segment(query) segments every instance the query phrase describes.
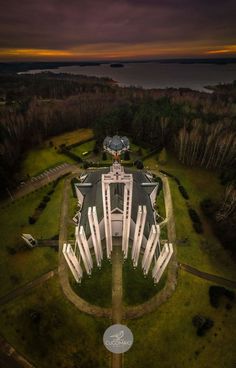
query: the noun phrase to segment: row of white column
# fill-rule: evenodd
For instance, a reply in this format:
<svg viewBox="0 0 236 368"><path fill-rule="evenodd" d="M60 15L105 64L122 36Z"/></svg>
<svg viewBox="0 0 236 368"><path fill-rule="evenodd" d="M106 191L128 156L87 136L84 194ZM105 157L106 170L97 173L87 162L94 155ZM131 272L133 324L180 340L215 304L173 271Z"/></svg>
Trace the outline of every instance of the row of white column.
<svg viewBox="0 0 236 368"><path fill-rule="evenodd" d="M157 260L152 271L152 276L154 280L154 283L158 283L169 261L173 253L173 245L170 243L165 243Z"/></svg>
<svg viewBox="0 0 236 368"><path fill-rule="evenodd" d="M146 206L141 206L141 204L138 208L136 224L135 228L134 235L132 250L132 258L134 267L137 267L143 238L144 226L145 226L147 211Z"/></svg>
<svg viewBox="0 0 236 368"><path fill-rule="evenodd" d="M142 261L142 265L143 271L145 275L149 272L150 267L158 245L159 248L159 244L160 230L159 225L155 224L157 225L152 225L148 240L146 244L146 245Z"/></svg>
<svg viewBox="0 0 236 368"><path fill-rule="evenodd" d="M87 274L90 275L92 271L93 266L93 262L90 249L85 233L83 226L76 226L75 231L75 246L74 251L70 244L64 244L63 249L63 253L70 269L73 275L77 282L80 282L83 274L82 268L80 262L81 259ZM103 258L103 254L102 249L100 232L97 215L96 207L88 207L88 217L91 234L94 251L96 259L97 266L101 268L101 262Z"/></svg>
<svg viewBox="0 0 236 368"><path fill-rule="evenodd" d="M82 268L77 257L76 256L70 244L64 244L63 247L63 253L67 263L75 279L78 283L82 281L81 280L83 273Z"/></svg>
<svg viewBox="0 0 236 368"><path fill-rule="evenodd" d="M107 258L109 259L111 258L112 246L112 234L111 215L111 204L110 191L110 187L109 183L106 183L103 178L102 181L102 189L103 203L104 223L105 232L106 240L106 248Z"/></svg>
<svg viewBox="0 0 236 368"><path fill-rule="evenodd" d="M100 231L99 226L96 208L95 206L93 207L89 207L88 210L88 217L90 228L92 239L96 260L98 267L101 267L101 262L103 258L102 246L101 241Z"/></svg>
<svg viewBox="0 0 236 368"><path fill-rule="evenodd" d="M123 215L123 224L122 245L122 249L124 254L124 258L126 259L128 255L130 228L131 217L132 201L133 183L132 176L130 182L124 184L124 194Z"/></svg>

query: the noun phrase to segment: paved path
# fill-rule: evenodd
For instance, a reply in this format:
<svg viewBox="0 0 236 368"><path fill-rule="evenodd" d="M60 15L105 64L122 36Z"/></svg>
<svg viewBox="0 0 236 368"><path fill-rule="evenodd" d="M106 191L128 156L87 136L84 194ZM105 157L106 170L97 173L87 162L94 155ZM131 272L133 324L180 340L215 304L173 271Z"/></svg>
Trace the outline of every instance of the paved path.
<svg viewBox="0 0 236 368"><path fill-rule="evenodd" d="M5 340L1 337L0 338L0 368L35 368L35 366L34 366L15 350L16 349L12 346Z"/></svg>
<svg viewBox="0 0 236 368"><path fill-rule="evenodd" d="M13 198L11 199L9 198L3 202L1 203L4 204L13 200L18 199L36 190L57 179L63 175L74 171L78 170L78 165L68 164L66 164L66 166L59 168L54 172L50 172L46 171L47 174L46 174L39 179L40 180L34 181L30 180L25 183L25 185L19 188L15 191L10 193L11 194Z"/></svg>
<svg viewBox="0 0 236 368"><path fill-rule="evenodd" d="M45 282L57 274L57 269L55 269L44 274L39 277L34 279L33 281L29 282L22 286L18 288L13 290L0 298L0 305L6 304L12 300L16 299L16 298L26 294L32 289L43 284Z"/></svg>
<svg viewBox="0 0 236 368"><path fill-rule="evenodd" d="M196 276L206 280L211 281L215 283L219 284L226 287L232 288L236 288L236 282L231 280L226 279L222 277L204 272L189 265L185 264L179 264L179 267L183 270L188 272Z"/></svg>
<svg viewBox="0 0 236 368"><path fill-rule="evenodd" d="M70 188L70 179L72 178L67 178L64 185L62 203L61 208L60 223L59 246L59 264L58 271L60 283L63 291L66 297L80 310L88 314L93 315L97 317L106 317L111 318L111 308L104 308L90 304L83 299L78 296L73 290L70 284L69 280L68 267L62 252L63 245L67 240L67 232L68 210L68 192Z"/></svg>
<svg viewBox="0 0 236 368"><path fill-rule="evenodd" d="M123 289L122 280L123 256L120 242L116 245L115 239L113 243L112 260L112 320L113 324L121 324L123 315L122 304ZM112 354L111 367L114 368L122 368L123 354Z"/></svg>

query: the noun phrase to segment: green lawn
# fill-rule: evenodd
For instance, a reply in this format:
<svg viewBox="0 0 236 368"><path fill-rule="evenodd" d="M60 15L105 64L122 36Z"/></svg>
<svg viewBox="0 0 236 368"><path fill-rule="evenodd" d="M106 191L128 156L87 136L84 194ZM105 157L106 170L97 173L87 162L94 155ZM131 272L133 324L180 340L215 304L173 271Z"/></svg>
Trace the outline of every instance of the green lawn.
<svg viewBox="0 0 236 368"><path fill-rule="evenodd" d="M104 307L111 307L112 283L112 266L110 262L106 259L102 260L102 265L101 269L98 268L94 259L94 267L92 271L92 275L88 276L85 271L82 279L81 284L77 284L71 276L71 284L75 292L80 296L89 302L89 303Z"/></svg>
<svg viewBox="0 0 236 368"><path fill-rule="evenodd" d="M68 145L83 141L87 139L93 138L93 133L92 129L79 129L74 131L65 133L61 135L51 138L46 141L40 146L33 149L26 153L22 159L20 174L20 178L25 178L27 175L34 176L38 175L47 169L53 167L57 165L65 162L70 163L76 163L72 159L63 154L59 154L57 151L58 147L62 144ZM50 142L54 145L52 147Z"/></svg>
<svg viewBox="0 0 236 368"><path fill-rule="evenodd" d="M96 141L95 140L91 140L87 142L86 142L72 148L71 151L80 157L85 159L90 158L96 155L93 154L93 150L95 146ZM88 154L87 155L83 155L84 152L88 152Z"/></svg>
<svg viewBox="0 0 236 368"><path fill-rule="evenodd" d="M54 146L59 146L62 144L69 145L81 142L86 140L91 139L94 137L94 134L92 129L84 128L80 129L78 129L73 131L62 134L51 138L46 141L46 145L49 145L49 142L52 142Z"/></svg>
<svg viewBox="0 0 236 368"><path fill-rule="evenodd" d="M1 275L0 294L2 295L13 289L54 268L57 266L57 253L54 249L46 248L28 249L21 238L21 233L29 233L38 238L48 239L59 233L59 219L63 181L60 181L51 197L51 198L38 220L34 225L29 225L28 219L33 213L36 207L37 207L45 194L51 189L51 184L5 207L0 209L1 235L1 245L0 249L1 263L0 271ZM9 254L9 248L18 249L22 247L24 248L18 251L14 254Z"/></svg>
<svg viewBox="0 0 236 368"><path fill-rule="evenodd" d="M170 184L175 216L177 240L180 241L187 237L187 244L177 244L177 248L178 262L187 263L204 271L224 276L232 279L236 279L236 275L235 264L214 235L210 226L207 220L201 212L199 203L203 199L207 197L218 199L222 196L224 188L219 181L217 173L202 168L190 167L183 165L172 155L168 154L168 158L165 165L160 165L157 160L157 154L145 161L145 166L149 166L155 172L157 164L159 169L164 170L176 176L187 191L190 198L188 202L190 206L197 210L201 218L204 229L204 234L197 234L193 228L188 212L185 200L179 192L178 186L174 180L170 178L168 179Z"/></svg>
<svg viewBox="0 0 236 368"><path fill-rule="evenodd" d="M166 273L162 278L160 282L155 286L151 274L151 270L145 278L140 264L140 259L138 267L134 270L130 257L124 262L123 269L123 296L124 304L129 305L135 305L140 304L145 302L155 295L159 291L164 287L166 279Z"/></svg>
<svg viewBox="0 0 236 368"><path fill-rule="evenodd" d="M44 144L43 146L29 151L25 156L22 161L21 166L21 173L20 171L21 178L25 178L28 175L35 176L41 173L47 169L54 167L60 164L65 162L70 163L76 163L72 159L63 154L59 154L54 147L46 147Z"/></svg>
<svg viewBox="0 0 236 368"><path fill-rule="evenodd" d="M110 325L110 321L101 318L97 319L82 313L77 309L66 299L62 293L57 277L55 277L41 286L33 290L28 294L5 306L0 307L1 318L0 323L1 334L14 346L16 346L18 351L24 355L39 368L73 368L77 367L86 368L104 368L108 367L109 355L102 343L103 334L106 328ZM39 316L39 320L35 321L32 317L32 312Z"/></svg>
<svg viewBox="0 0 236 368"><path fill-rule="evenodd" d="M139 368L148 367L157 368L161 366L164 368L213 368L232 368L236 360L235 346L236 342L235 328L236 322L236 307L235 302L231 310L226 310L225 306L227 302L223 300L218 310L209 305L208 288L211 284L194 276L180 271L177 289L171 298L165 303L160 306L157 311L140 319L132 321L128 321L128 325L131 329L134 335L134 344L130 351L125 354L125 367L134 368ZM197 336L195 327L192 324L192 317L197 314L201 314L214 320L214 327L207 332L205 336L201 337Z"/></svg>

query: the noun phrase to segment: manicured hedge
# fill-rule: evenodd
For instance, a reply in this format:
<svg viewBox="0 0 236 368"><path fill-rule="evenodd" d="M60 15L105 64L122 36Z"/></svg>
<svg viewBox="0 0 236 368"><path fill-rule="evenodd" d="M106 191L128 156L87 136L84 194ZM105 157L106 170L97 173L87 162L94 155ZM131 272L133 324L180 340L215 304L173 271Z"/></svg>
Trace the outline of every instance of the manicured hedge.
<svg viewBox="0 0 236 368"><path fill-rule="evenodd" d="M178 186L178 187L181 194L182 194L183 198L187 199L188 201L189 197L189 196L187 192L183 186L181 185Z"/></svg>

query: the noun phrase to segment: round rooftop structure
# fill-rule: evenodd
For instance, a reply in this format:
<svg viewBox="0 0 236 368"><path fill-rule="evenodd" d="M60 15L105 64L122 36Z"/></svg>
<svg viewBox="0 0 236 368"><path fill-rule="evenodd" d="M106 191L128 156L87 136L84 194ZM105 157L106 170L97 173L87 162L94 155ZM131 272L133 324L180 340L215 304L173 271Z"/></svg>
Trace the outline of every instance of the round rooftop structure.
<svg viewBox="0 0 236 368"><path fill-rule="evenodd" d="M127 137L125 136L121 137L117 135L111 137L108 136L104 139L103 146L105 150L114 155L118 155L125 151L127 151L129 148L129 141Z"/></svg>

